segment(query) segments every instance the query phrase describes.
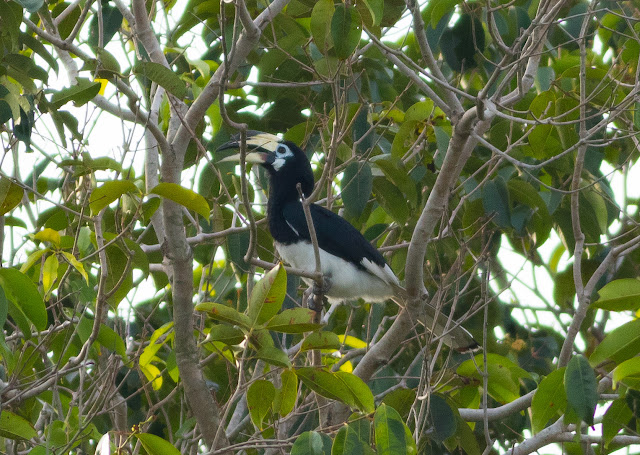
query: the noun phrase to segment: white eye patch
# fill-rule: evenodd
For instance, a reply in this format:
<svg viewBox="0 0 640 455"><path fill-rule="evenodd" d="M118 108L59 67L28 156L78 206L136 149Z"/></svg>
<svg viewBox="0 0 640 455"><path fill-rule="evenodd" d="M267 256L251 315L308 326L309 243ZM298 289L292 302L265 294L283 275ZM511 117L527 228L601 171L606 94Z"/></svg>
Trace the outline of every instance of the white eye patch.
<svg viewBox="0 0 640 455"><path fill-rule="evenodd" d="M287 145L283 144L279 144L276 148L275 153L276 157L273 162L272 166L276 172L280 170L287 160L288 159L293 157L293 153Z"/></svg>

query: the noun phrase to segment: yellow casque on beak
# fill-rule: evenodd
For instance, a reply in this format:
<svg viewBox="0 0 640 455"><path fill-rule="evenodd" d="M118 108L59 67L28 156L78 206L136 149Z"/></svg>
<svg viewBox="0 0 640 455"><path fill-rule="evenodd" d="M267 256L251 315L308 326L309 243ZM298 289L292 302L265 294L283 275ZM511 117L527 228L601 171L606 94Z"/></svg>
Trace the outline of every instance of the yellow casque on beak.
<svg viewBox="0 0 640 455"><path fill-rule="evenodd" d="M250 152L246 154L245 159L247 163L251 163L264 164L267 160L268 154L263 152ZM220 160L218 162L240 162L240 153L231 155Z"/></svg>
<svg viewBox="0 0 640 455"><path fill-rule="evenodd" d="M246 155L246 162L251 163L264 164L268 162L269 154L275 152L281 140L276 136L272 134L255 131L248 131L246 141L248 152ZM236 139L226 143L219 147L218 151L234 148L240 148L240 143L236 136ZM235 154L219 160L219 162L228 162L232 161L236 162L240 162L240 154Z"/></svg>

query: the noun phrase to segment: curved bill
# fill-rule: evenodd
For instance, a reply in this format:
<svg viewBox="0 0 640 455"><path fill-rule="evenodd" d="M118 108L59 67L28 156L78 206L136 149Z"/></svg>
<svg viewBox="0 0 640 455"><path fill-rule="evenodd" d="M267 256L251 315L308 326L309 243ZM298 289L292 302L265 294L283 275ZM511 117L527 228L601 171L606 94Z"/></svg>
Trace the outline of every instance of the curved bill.
<svg viewBox="0 0 640 455"><path fill-rule="evenodd" d="M246 142L248 151L252 152L254 151L267 153L275 151L279 143L281 143L281 139L272 134L251 130L247 132ZM232 140L220 146L217 150L225 150L240 147L240 138L237 134Z"/></svg>
<svg viewBox="0 0 640 455"><path fill-rule="evenodd" d="M268 161L268 153L262 152L250 152L246 154L245 159L247 163L252 163L263 164ZM219 160L218 162L240 162L240 153L231 155Z"/></svg>

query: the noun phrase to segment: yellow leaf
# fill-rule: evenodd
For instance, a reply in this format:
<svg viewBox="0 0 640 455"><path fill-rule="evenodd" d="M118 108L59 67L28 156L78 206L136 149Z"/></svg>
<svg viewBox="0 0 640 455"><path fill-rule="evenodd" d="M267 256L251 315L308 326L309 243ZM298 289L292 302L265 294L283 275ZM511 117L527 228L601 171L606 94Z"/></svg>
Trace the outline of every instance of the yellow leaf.
<svg viewBox="0 0 640 455"><path fill-rule="evenodd" d="M339 340L340 339L341 343L343 343L348 346L356 349L365 348L367 347L367 343L355 337L346 335L338 335Z"/></svg>
<svg viewBox="0 0 640 455"><path fill-rule="evenodd" d="M60 247L60 234L56 231L50 228L46 228L36 234L32 237L36 240L42 241L46 241L50 243L56 247Z"/></svg>
<svg viewBox="0 0 640 455"><path fill-rule="evenodd" d="M107 84L108 86L108 81L107 79L97 78L93 80L95 81L93 82L98 82L102 85L101 86L98 93L100 95L104 95Z"/></svg>
<svg viewBox="0 0 640 455"><path fill-rule="evenodd" d="M50 252L49 248L42 250L37 250L29 255L29 256L25 262L20 269L20 272L24 274L25 272L31 268L34 264L40 260L44 253Z"/></svg>
<svg viewBox="0 0 640 455"><path fill-rule="evenodd" d="M141 370L147 379L151 383L154 390L159 390L162 386L162 382L163 382L160 370L153 364L150 363L145 365L140 365Z"/></svg>
<svg viewBox="0 0 640 455"><path fill-rule="evenodd" d="M88 285L88 275L85 270L83 264L76 259L71 253L67 252L62 252L66 259L83 277L87 283Z"/></svg>
<svg viewBox="0 0 640 455"><path fill-rule="evenodd" d="M42 277L43 289L45 297L48 297L53 286L57 278L59 262L56 255L52 254L45 260L44 265L42 269Z"/></svg>

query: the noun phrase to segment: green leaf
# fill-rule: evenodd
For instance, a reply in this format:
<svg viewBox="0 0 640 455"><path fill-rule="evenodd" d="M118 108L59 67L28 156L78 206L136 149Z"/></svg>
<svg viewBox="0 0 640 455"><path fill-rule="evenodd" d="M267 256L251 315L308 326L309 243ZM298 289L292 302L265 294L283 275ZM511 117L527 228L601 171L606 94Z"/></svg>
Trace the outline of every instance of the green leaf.
<svg viewBox="0 0 640 455"><path fill-rule="evenodd" d="M435 29L439 22L442 17L449 12L453 11L457 4L462 2L462 0L432 0L428 2L427 6L422 14L425 21L430 23L431 28Z"/></svg>
<svg viewBox="0 0 640 455"><path fill-rule="evenodd" d="M335 77L337 73L340 66L339 60L334 57L329 56L314 62L314 67L320 76L327 78L331 78Z"/></svg>
<svg viewBox="0 0 640 455"><path fill-rule="evenodd" d="M8 67L7 73L11 76L24 77L41 80L46 83L48 79L48 75L47 71L37 65L34 59L22 54L16 53L10 53L4 55L2 59L3 66ZM29 112L30 108L28 104L22 104L21 107L25 112ZM29 83L33 83L33 81L29 81Z"/></svg>
<svg viewBox="0 0 640 455"><path fill-rule="evenodd" d="M124 341L114 330L107 326L103 324L101 324L98 335L97 340L103 347L114 352L120 356L125 363L128 362L128 357L126 353L126 347Z"/></svg>
<svg viewBox="0 0 640 455"><path fill-rule="evenodd" d="M268 347L274 348L275 344L273 338L271 334L268 330L259 328L254 328L249 334L248 340L250 344L254 349L258 350L262 350Z"/></svg>
<svg viewBox="0 0 640 455"><path fill-rule="evenodd" d="M339 370L333 374L343 383L344 388L348 390L353 395L355 406L364 413L372 413L375 409L374 398L372 393L368 386L357 376L351 373Z"/></svg>
<svg viewBox="0 0 640 455"><path fill-rule="evenodd" d="M363 20L367 16L363 14L363 6L366 6L367 12L371 19L367 24L375 27L379 26L383 16L384 12L384 0L363 0L362 2L358 2L356 6L361 13Z"/></svg>
<svg viewBox="0 0 640 455"><path fill-rule="evenodd" d="M597 385L597 381L593 370L584 356L580 355L576 355L571 358L566 368L564 381L567 398L568 403L582 421L586 422L589 426L593 425L593 419L598 398Z"/></svg>
<svg viewBox="0 0 640 455"><path fill-rule="evenodd" d="M407 446L405 432L405 426L401 419L399 414L392 408L382 403L376 411L374 415L375 442L378 455L394 455L407 453Z"/></svg>
<svg viewBox="0 0 640 455"><path fill-rule="evenodd" d="M52 94L51 103L56 109L73 100L75 106L79 107L85 104L94 98L99 92L101 85L99 82L93 82L85 78L76 78L77 83L69 88L65 88Z"/></svg>
<svg viewBox="0 0 640 455"><path fill-rule="evenodd" d="M334 48L336 55L339 59L346 59L353 53L359 44L362 32L362 21L360 15L356 9L352 7L348 7L343 4L339 4L335 9L331 22L331 36L333 40Z"/></svg>
<svg viewBox="0 0 640 455"><path fill-rule="evenodd" d="M427 100L417 102L411 106L406 110L404 120L405 122L410 121L423 122L430 118L434 113L435 108L432 100L427 99Z"/></svg>
<svg viewBox="0 0 640 455"><path fill-rule="evenodd" d="M3 176L0 180L0 216L6 214L18 205L22 200L25 191L19 186Z"/></svg>
<svg viewBox="0 0 640 455"><path fill-rule="evenodd" d="M416 397L416 393L414 389L397 389L389 393L383 398L382 403L392 407L404 418L408 416Z"/></svg>
<svg viewBox="0 0 640 455"><path fill-rule="evenodd" d="M379 155L371 160L385 175L389 181L395 185L403 194L405 205L408 204L414 208L417 204L417 195L416 184L410 176L401 159L387 155Z"/></svg>
<svg viewBox="0 0 640 455"><path fill-rule="evenodd" d="M476 53L484 51L485 40L484 31L482 23L478 18L466 13L462 13L452 28L445 29L440 38L439 44L445 61L449 67L455 71L466 71L477 66L475 58Z"/></svg>
<svg viewBox="0 0 640 455"><path fill-rule="evenodd" d="M581 206L581 221L583 218L582 209L586 209L588 216L585 218L594 224L594 232L597 232L602 235L607 234L608 220L608 216L607 207L604 199L600 193L589 189L581 193L581 194L587 202L581 200L581 204L584 204L586 207ZM589 210L589 205L591 206Z"/></svg>
<svg viewBox="0 0 640 455"><path fill-rule="evenodd" d="M429 437L439 443L441 443L456 433L457 425L456 415L445 399L445 398L438 394L432 394L430 398L430 420L431 428L428 434Z"/></svg>
<svg viewBox="0 0 640 455"><path fill-rule="evenodd" d="M630 377L635 379L640 378L640 357L634 357L623 362L613 370L613 384L614 390L617 386L617 383L622 382L626 378Z"/></svg>
<svg viewBox="0 0 640 455"><path fill-rule="evenodd" d="M409 208L406 200L404 196L396 186L385 178L375 178L373 187L374 189L374 194L377 200L386 212L401 225L404 225L407 221L409 217Z"/></svg>
<svg viewBox="0 0 640 455"><path fill-rule="evenodd" d="M107 245L105 249L108 263L109 265L105 285L106 292L111 294L107 301L113 310L117 309L118 305L127 295L133 286L133 269L127 265L130 257L129 251L125 251L119 244L114 242ZM104 232L104 238L107 243L116 238L115 234L110 232ZM96 246L95 234L92 234L93 237L92 242ZM136 250L130 247L127 249Z"/></svg>
<svg viewBox="0 0 640 455"><path fill-rule="evenodd" d="M626 323L610 332L596 348L589 358L590 365L596 366L608 359L618 364L637 355L640 350L640 319L636 319Z"/></svg>
<svg viewBox="0 0 640 455"><path fill-rule="evenodd" d="M333 0L318 0L314 6L311 14L310 23L310 28L311 34L318 48L321 52L326 53L328 49L332 47L333 44L331 40L331 24L335 9Z"/></svg>
<svg viewBox="0 0 640 455"><path fill-rule="evenodd" d="M275 388L273 384L266 380L257 380L250 385L246 395L248 410L252 421L259 430L264 430L263 422L268 413L271 408L275 395Z"/></svg>
<svg viewBox="0 0 640 455"><path fill-rule="evenodd" d="M344 388L344 382L336 377L334 373L321 368L306 367L295 370L298 378L310 389L327 398L340 401L352 407L356 408L354 398L350 391Z"/></svg>
<svg viewBox="0 0 640 455"><path fill-rule="evenodd" d="M146 433L134 433L133 435L139 440L143 447L149 455L180 455L180 451L173 446L170 442L155 435Z"/></svg>
<svg viewBox="0 0 640 455"><path fill-rule="evenodd" d="M183 99L187 94L187 89L185 84L173 71L158 63L152 62L138 62L132 71L136 74L142 75L153 81L178 98Z"/></svg>
<svg viewBox="0 0 640 455"><path fill-rule="evenodd" d="M507 358L496 354L488 353L487 358L488 386L488 393L495 399L504 403L511 402L520 396L519 391L519 378L531 378L530 374L515 364ZM468 360L464 362L458 367L457 372L459 375L473 378L481 380L481 375L475 366L484 364L483 354L479 354L473 359Z"/></svg>
<svg viewBox="0 0 640 455"><path fill-rule="evenodd" d="M44 4L44 0L17 0L17 4L18 3L22 6L30 13L34 13L38 11L42 6Z"/></svg>
<svg viewBox="0 0 640 455"><path fill-rule="evenodd" d="M28 440L37 437L37 433L31 423L23 418L5 409L3 409L0 415L0 436L10 439L17 440Z"/></svg>
<svg viewBox="0 0 640 455"><path fill-rule="evenodd" d="M545 243L549 236L552 228L552 221L547 206L542 198L531 184L523 180L512 178L507 183L510 199L521 204L525 204L533 210L533 214L530 223L532 229L528 229L530 232L535 233L535 243L539 246Z"/></svg>
<svg viewBox="0 0 640 455"><path fill-rule="evenodd" d="M482 451L480 450L478 441L475 433L469 425L461 419L460 419L457 426L458 430L455 439L462 451L464 453L468 455L481 455Z"/></svg>
<svg viewBox="0 0 640 455"><path fill-rule="evenodd" d="M268 321L265 327L269 330L285 333L301 333L316 330L322 327L322 325L313 323L313 320L315 313L314 311L306 308L294 308L292 309L285 310Z"/></svg>
<svg viewBox="0 0 640 455"><path fill-rule="evenodd" d="M104 48L111 40L121 27L123 20L123 16L118 8L107 3L102 5L102 14L101 18L98 14L93 15L92 19L89 24L89 29L88 44L93 48L99 47L99 31L100 33L99 21L102 20L102 28L103 38L102 47Z"/></svg>
<svg viewBox="0 0 640 455"><path fill-rule="evenodd" d="M138 192L138 189L133 182L126 180L107 181L100 187L93 190L90 196L90 203L91 213L95 215L103 209L126 193L133 192Z"/></svg>
<svg viewBox="0 0 640 455"><path fill-rule="evenodd" d="M294 371L288 369L282 370L280 382L282 386L277 390L273 405L274 413L278 413L281 417L285 417L287 415L294 409L297 397L298 385L298 378Z"/></svg>
<svg viewBox="0 0 640 455"><path fill-rule="evenodd" d="M12 313L12 307L34 324L35 328L39 331L44 330L47 326L47 318L46 307L44 302L36 287L29 278L16 269L10 268L0 269L0 285L4 290L6 297L14 305L10 305L9 314L13 317L19 317L14 310ZM27 327L20 327L25 337L30 337L30 330L27 324Z"/></svg>
<svg viewBox="0 0 640 455"><path fill-rule="evenodd" d="M300 349L303 351L317 349L339 349L341 345L338 335L333 332L327 331L323 331L319 332L313 332L306 336L303 341Z"/></svg>
<svg viewBox="0 0 640 455"><path fill-rule="evenodd" d="M20 48L19 37L21 20L22 18L22 9L18 3L2 2L0 5L0 17L2 17L4 48L11 52L18 52Z"/></svg>
<svg viewBox="0 0 640 455"><path fill-rule="evenodd" d="M283 265L280 263L266 274L254 287L248 303L247 314L253 324L261 324L275 316L281 308L286 295L287 281L286 272Z"/></svg>
<svg viewBox="0 0 640 455"><path fill-rule="evenodd" d="M637 311L640 307L640 280L633 278L626 278L612 281L608 283L598 291L598 300L591 306L610 311Z"/></svg>
<svg viewBox="0 0 640 455"><path fill-rule="evenodd" d="M625 428L633 417L633 412L628 406L625 398L616 399L607 410L602 420L602 434L605 447L606 449L614 437L618 434L621 429Z"/></svg>
<svg viewBox="0 0 640 455"><path fill-rule="evenodd" d="M487 181L483 186L482 191L482 196L483 206L486 214L491 217L496 224L502 228L507 228L511 227L511 211L509 199L509 194L504 179L497 177L496 179Z"/></svg>
<svg viewBox="0 0 640 455"><path fill-rule="evenodd" d="M331 454L334 455L365 455L365 443L360 439L359 435L352 426L347 424L347 425L342 426L336 435L333 444Z"/></svg>
<svg viewBox="0 0 640 455"><path fill-rule="evenodd" d="M436 139L436 142L438 150L442 155L442 156L446 155L450 141L450 137L448 133L442 128L435 125L433 128Z"/></svg>
<svg viewBox="0 0 640 455"><path fill-rule="evenodd" d="M244 271L248 270L249 266L244 260L245 252L246 254L250 241L250 233L247 231L243 231L239 232L233 233L227 237L228 256L232 263L236 265L239 269Z"/></svg>
<svg viewBox="0 0 640 455"><path fill-rule="evenodd" d="M529 117L537 120L549 117L555 115L555 95L553 91L549 90L538 94L531 103L529 109L531 114ZM549 158L545 145L549 136L552 132L553 126L549 124L538 124L533 128L528 137L529 144L530 144L535 158L541 160Z"/></svg>
<svg viewBox="0 0 640 455"><path fill-rule="evenodd" d="M263 360L270 364L278 367L287 368L291 368L292 365L290 360L285 352L273 346L263 346L256 352L255 357L259 359Z"/></svg>
<svg viewBox="0 0 640 455"><path fill-rule="evenodd" d="M348 165L344 172L341 184L341 196L344 203L346 216L348 218L358 218L363 212L370 198L373 186L373 177L370 166L367 162L361 163L355 162Z"/></svg>
<svg viewBox="0 0 640 455"><path fill-rule="evenodd" d="M331 440L327 435L313 431L309 431L301 434L295 441L291 449L290 455L331 455Z"/></svg>
<svg viewBox="0 0 640 455"><path fill-rule="evenodd" d="M207 341L218 341L224 343L228 345L236 345L241 343L245 338L244 332L236 327L224 324L217 324L212 326L208 334Z"/></svg>
<svg viewBox="0 0 640 455"><path fill-rule="evenodd" d="M0 328L3 327L7 319L9 305L5 295L4 291L0 286ZM4 343L4 336L0 335L0 344ZM0 355L2 352L2 348L0 345Z"/></svg>
<svg viewBox="0 0 640 455"><path fill-rule="evenodd" d="M58 71L58 62L41 42L32 36L26 33L20 33L20 42L26 47L30 48L37 54L44 59L57 74ZM39 0L37 1L42 4Z"/></svg>
<svg viewBox="0 0 640 455"><path fill-rule="evenodd" d="M27 226L25 222L21 219L13 216L7 216L9 215L5 216L5 226L20 227L27 230Z"/></svg>
<svg viewBox="0 0 640 455"><path fill-rule="evenodd" d="M552 372L541 381L537 388L532 401L531 410L532 416L531 418L533 434L537 433L546 427L547 423L556 416L564 412L566 408L567 400L565 390L563 385L564 381L565 367Z"/></svg>
<svg viewBox="0 0 640 455"><path fill-rule="evenodd" d="M228 306L222 304L211 302L207 302L196 305L195 309L198 311L208 312L209 316L214 319L236 325L246 330L250 329L252 325L249 317Z"/></svg>
<svg viewBox="0 0 640 455"><path fill-rule="evenodd" d="M404 115L400 113L395 115L402 118L402 124L399 129L394 138L391 149L391 154L394 158L401 159L409 149L414 145L417 138L416 129L420 124L420 122L414 121L404 121ZM394 111L390 111L391 115Z"/></svg>
<svg viewBox="0 0 640 455"><path fill-rule="evenodd" d="M121 70L119 61L112 54L107 51L103 49L96 49L96 55L98 59L95 62L95 67L91 71L95 71L96 77L105 79L109 79L113 77L121 74Z"/></svg>
<svg viewBox="0 0 640 455"><path fill-rule="evenodd" d="M210 208L205 198L199 194L193 191L174 183L168 183L164 182L159 184L150 191L151 194L156 194L173 201L201 215L203 218L208 219L210 212Z"/></svg>

